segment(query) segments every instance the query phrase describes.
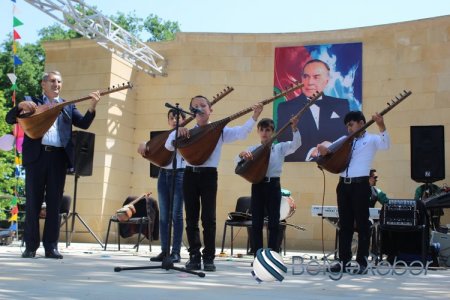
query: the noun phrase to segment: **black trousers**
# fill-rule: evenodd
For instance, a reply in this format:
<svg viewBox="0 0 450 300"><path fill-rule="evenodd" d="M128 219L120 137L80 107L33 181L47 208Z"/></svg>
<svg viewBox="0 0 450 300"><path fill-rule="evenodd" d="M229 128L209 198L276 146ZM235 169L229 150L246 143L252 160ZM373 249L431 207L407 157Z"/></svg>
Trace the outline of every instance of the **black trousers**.
<svg viewBox="0 0 450 300"><path fill-rule="evenodd" d="M218 177L217 170L210 170L207 172L193 172L188 169L184 171L183 188L185 206L186 224L186 232L189 245L189 250L190 256L195 256L200 255L200 251L202 244L200 239L199 220L201 218L203 230L203 234L204 248L202 252L204 259L214 259L215 255L216 221L216 208L217 186L217 181Z"/></svg>
<svg viewBox="0 0 450 300"><path fill-rule="evenodd" d="M268 247L277 252L281 251L279 250L280 245L279 238L280 230L279 232L280 213L281 193L280 180L259 183L257 184L252 184L251 193L252 225L252 243L254 254L255 256L257 250L263 247L263 237L264 217L268 215Z"/></svg>
<svg viewBox="0 0 450 300"><path fill-rule="evenodd" d="M369 181L365 182L346 184L344 182L340 182L337 187L337 200L339 216L339 259L345 264L350 261L352 257L351 246L355 225L358 232L358 247L356 261L361 265L365 266L367 263L365 259L369 254L370 236L369 213L369 202L371 191Z"/></svg>
<svg viewBox="0 0 450 300"><path fill-rule="evenodd" d="M24 230L24 238L27 250L34 251L39 248L40 240L39 215L43 201L46 201L46 216L42 239L43 245L46 250L57 249L58 242L60 231L60 210L64 189L67 166L67 156L63 148L60 151L48 152L42 150L41 154L38 160L25 166L26 177L25 182L26 201L25 210L26 212Z"/></svg>

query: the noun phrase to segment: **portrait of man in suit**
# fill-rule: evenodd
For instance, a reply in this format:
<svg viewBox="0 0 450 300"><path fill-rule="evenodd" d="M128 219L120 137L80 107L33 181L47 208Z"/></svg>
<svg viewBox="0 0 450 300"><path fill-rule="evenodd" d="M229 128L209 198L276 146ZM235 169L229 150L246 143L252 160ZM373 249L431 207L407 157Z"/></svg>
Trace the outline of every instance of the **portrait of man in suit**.
<svg viewBox="0 0 450 300"><path fill-rule="evenodd" d="M343 121L345 115L351 110L360 110L360 105L353 96L349 99L343 98L349 94L343 93L338 93L331 85L340 84L346 80L343 75L331 69L329 64L321 59L315 58L306 51L300 54L301 59L297 58L294 64L297 68L296 78L303 84L301 91L284 101L279 102L274 114L277 121L277 128L280 128L286 124L293 115L300 111L316 93L325 92L313 105L308 108L300 119L298 125L301 134L302 146L294 153L286 157L286 161L291 162L302 162L311 160L311 155L318 144L324 141L333 141L344 135L347 135L347 131ZM276 138L280 142L291 140L290 132L284 131ZM342 81L332 80L332 76L331 71L337 77L342 76ZM333 95L330 95L330 90L334 91ZM290 72L294 72L292 66Z"/></svg>

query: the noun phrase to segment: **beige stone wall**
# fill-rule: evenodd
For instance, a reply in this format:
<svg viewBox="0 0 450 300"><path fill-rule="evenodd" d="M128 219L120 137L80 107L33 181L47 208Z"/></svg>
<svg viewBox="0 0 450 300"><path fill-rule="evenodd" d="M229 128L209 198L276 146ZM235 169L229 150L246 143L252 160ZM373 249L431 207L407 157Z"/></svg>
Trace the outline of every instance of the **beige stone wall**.
<svg viewBox="0 0 450 300"><path fill-rule="evenodd" d="M101 88L124 81L132 81L135 88L131 91L116 93L103 98L98 108L98 116L89 131L97 134L93 177L80 178L78 192L78 211L104 240L108 218L121 204L128 194L140 194L149 190L156 195L156 179L149 179L149 163L135 152L139 142L148 140L150 131L167 129L165 102L178 103L187 109L189 98L198 94L212 97L227 86L234 86L234 92L215 105L211 120L218 120L272 96L274 55L274 47L336 43L363 42L363 111L368 116L385 108L387 102L404 90L412 90L413 94L385 117L393 143L390 151L377 154L374 164L380 175L379 185L391 198L411 198L418 184L410 179L410 125L443 125L449 131L450 97L450 16L396 24L353 29L321 32L280 34L240 34L180 33L174 41L149 44L168 60L167 77L153 77L133 70L129 64L122 62L92 41L78 40L46 43L48 69L60 69L65 79L64 96L68 98L79 97L94 89ZM289 221L307 228L304 233L288 227L287 236L288 250L321 249L322 227L321 219L310 216L311 205L321 203L325 188L325 205L336 205L335 194L337 175L326 173L324 177L314 163L285 163L281 185L292 192L297 204L297 211ZM258 142L255 131L247 140L224 146L219 167L219 185L217 207L217 247L221 244L223 224L228 212L233 211L237 197L250 194L250 184L234 173L233 159L240 150ZM325 222L323 228L326 250L331 250L334 239L334 229ZM445 168L449 175L449 136L447 131L445 141L447 162ZM245 247L246 232L237 236L238 246ZM263 116L272 117L272 109L271 104L264 109ZM75 235L76 240L91 240L90 235ZM73 179L68 177L66 190L73 190ZM243 124L248 115L230 124ZM81 110L86 110L86 104L79 104ZM371 127L368 131L377 131ZM228 232L227 247L230 238Z"/></svg>

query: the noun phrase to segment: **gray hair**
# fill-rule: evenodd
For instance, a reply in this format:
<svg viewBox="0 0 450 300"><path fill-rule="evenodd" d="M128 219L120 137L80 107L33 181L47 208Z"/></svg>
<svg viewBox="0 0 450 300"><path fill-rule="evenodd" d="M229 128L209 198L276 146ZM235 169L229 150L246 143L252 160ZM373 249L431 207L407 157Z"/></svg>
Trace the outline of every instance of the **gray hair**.
<svg viewBox="0 0 450 300"><path fill-rule="evenodd" d="M42 76L42 81L47 81L49 76L51 75L49 74L52 74L60 77L62 82L62 76L60 72L56 70L53 71L48 72L44 72Z"/></svg>

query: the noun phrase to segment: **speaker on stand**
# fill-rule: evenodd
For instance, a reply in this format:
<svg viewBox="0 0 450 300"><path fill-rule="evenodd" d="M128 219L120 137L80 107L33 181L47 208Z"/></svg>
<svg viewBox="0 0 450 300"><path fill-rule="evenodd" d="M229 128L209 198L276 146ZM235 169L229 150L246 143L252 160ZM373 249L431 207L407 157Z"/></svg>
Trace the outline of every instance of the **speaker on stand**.
<svg viewBox="0 0 450 300"><path fill-rule="evenodd" d="M78 180L80 176L91 176L93 168L93 160L95 140L95 134L83 131L73 131L72 136L72 140L74 152L74 164L73 168L69 170L68 175L74 175L73 208L67 219L71 218L71 229L67 245L70 245L74 231L75 223L75 217L83 224L87 231L82 231L85 233L90 233L100 245L103 249L103 244L99 238L95 234L85 221L76 210L77 188Z"/></svg>

